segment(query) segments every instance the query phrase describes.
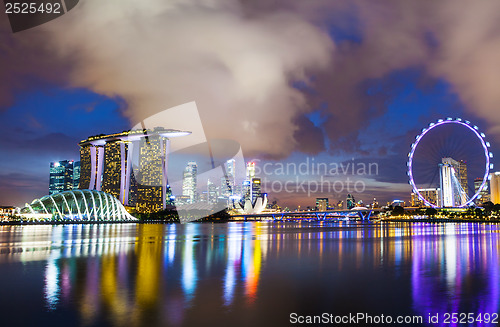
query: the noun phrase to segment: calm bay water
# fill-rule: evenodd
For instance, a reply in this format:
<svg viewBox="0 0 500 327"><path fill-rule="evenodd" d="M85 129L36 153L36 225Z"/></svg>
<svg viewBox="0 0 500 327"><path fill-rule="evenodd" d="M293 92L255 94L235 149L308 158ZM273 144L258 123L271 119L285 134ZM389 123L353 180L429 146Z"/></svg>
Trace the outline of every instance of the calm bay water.
<svg viewBox="0 0 500 327"><path fill-rule="evenodd" d="M362 312L373 315L421 315L426 320L429 314L452 312L498 313L500 304L500 253L499 226L486 224L368 223L352 222L320 223L231 222L224 224L155 225L151 224L40 226L0 226L0 326L285 326L290 324L290 314L294 312L300 315L320 315L324 312L339 315ZM430 326L453 326L453 324L438 323Z"/></svg>

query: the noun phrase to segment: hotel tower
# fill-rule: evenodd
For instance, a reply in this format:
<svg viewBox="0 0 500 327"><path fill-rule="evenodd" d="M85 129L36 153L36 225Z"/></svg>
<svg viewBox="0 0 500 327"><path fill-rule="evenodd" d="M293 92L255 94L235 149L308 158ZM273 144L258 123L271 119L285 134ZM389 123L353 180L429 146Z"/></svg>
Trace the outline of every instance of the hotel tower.
<svg viewBox="0 0 500 327"><path fill-rule="evenodd" d="M167 186L167 167L170 138L189 135L189 132L160 128L155 129L133 130L115 134L93 136L80 142L80 189L86 189L102 191L113 195L125 206L131 205L131 182L137 181L137 193L136 210L140 213L156 212L166 208ZM134 160L138 160L138 168L134 171L133 166Z"/></svg>

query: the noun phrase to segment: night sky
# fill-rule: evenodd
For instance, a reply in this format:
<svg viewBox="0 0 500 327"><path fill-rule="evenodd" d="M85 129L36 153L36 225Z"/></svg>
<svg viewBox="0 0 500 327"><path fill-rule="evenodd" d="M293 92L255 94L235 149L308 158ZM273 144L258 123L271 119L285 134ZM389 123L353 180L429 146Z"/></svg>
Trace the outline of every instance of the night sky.
<svg viewBox="0 0 500 327"><path fill-rule="evenodd" d="M487 134L496 163L500 153L500 2L432 1L309 1L227 0L204 2L193 0L172 1L154 0L82 0L78 6L58 19L26 31L12 33L6 14L0 13L0 117L2 124L0 143L0 205L21 205L48 193L49 165L53 160L79 159L78 142L91 135L125 131L151 115L195 100L207 139L229 139L240 143L245 159L259 161L259 167L308 162L325 163L377 163L378 174L351 177L367 186L354 196L368 203L375 197L382 203L398 198L409 200L410 189L406 174L407 155L416 135L431 122L448 117L460 117L471 121ZM293 174L281 175L274 170L273 174L259 176L268 182L263 189L282 205L314 206L315 197L329 197L331 202L345 199L347 192L285 192L271 192L272 181L297 181ZM320 175L299 175L299 180L320 181ZM180 176L183 167L173 165L172 176ZM342 180L346 177L326 176L331 180Z"/></svg>

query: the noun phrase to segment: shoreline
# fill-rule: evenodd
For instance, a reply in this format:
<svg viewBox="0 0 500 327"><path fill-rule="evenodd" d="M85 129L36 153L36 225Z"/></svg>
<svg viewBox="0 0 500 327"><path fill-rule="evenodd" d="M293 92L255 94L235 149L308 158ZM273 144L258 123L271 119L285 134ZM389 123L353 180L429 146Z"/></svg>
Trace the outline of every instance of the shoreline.
<svg viewBox="0 0 500 327"><path fill-rule="evenodd" d="M0 226L19 226L54 225L97 225L120 224L180 224L180 222L176 222L156 220L150 221L66 221L63 222L59 221L35 222L5 221L0 223ZM472 219L460 219L438 218L431 218L417 219L413 218L407 219L398 218L390 219L378 219L366 220L362 222L382 222L417 223L491 223L496 224L500 223L500 220ZM226 220L224 221L192 221L195 223L216 223L239 222L245 222L242 220ZM264 221L275 222L287 222L287 220L249 220L246 222L260 222ZM330 222L336 222L336 220L327 220ZM317 220L317 222L323 221L325 220ZM350 220L353 221L362 221L360 220Z"/></svg>

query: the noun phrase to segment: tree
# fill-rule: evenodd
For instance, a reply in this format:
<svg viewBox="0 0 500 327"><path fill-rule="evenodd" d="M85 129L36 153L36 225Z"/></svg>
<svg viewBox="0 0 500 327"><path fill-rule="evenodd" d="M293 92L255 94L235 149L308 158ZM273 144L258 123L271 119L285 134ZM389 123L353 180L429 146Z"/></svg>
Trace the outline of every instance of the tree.
<svg viewBox="0 0 500 327"><path fill-rule="evenodd" d="M430 207L425 210L425 214L430 217L434 217L438 212L435 208Z"/></svg>
<svg viewBox="0 0 500 327"><path fill-rule="evenodd" d="M494 206L493 202L489 201L482 203L482 207L484 208L485 212L487 215L491 214L492 211Z"/></svg>
<svg viewBox="0 0 500 327"><path fill-rule="evenodd" d="M400 206L395 206L392 212L392 215L396 216L399 215L403 215L404 213L404 208Z"/></svg>

